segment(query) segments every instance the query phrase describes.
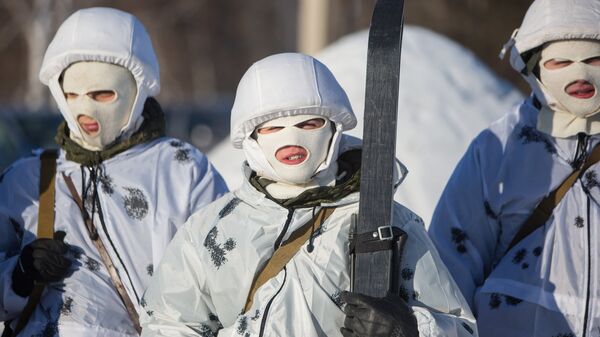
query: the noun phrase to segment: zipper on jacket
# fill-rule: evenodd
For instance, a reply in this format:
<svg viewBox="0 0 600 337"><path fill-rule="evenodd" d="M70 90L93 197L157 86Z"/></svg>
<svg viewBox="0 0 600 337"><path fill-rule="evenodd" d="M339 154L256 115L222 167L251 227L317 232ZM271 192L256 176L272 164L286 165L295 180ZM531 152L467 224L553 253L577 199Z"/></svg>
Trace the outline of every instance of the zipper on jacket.
<svg viewBox="0 0 600 337"><path fill-rule="evenodd" d="M584 337L588 335L587 331L588 327L589 313L590 308L591 276L592 271L591 270L591 228L590 219L591 221L590 212L590 197L591 196L587 195L587 235L588 255L587 272L588 270L587 279L587 286L586 299L584 319L583 334Z"/></svg>
<svg viewBox="0 0 600 337"><path fill-rule="evenodd" d="M290 208L289 210L288 208L288 213L287 218L281 233L280 233L275 242L274 246L274 250L276 250L279 248L288 229L292 220L294 212L294 208Z"/></svg>
<svg viewBox="0 0 600 337"><path fill-rule="evenodd" d="M281 291L285 282L287 278L287 270L286 266L283 267L284 275L284 279L280 287L274 296L270 299L265 308L261 322L259 337L262 337L264 332L267 315L271 305L273 301ZM294 212L294 208L290 208L288 211L288 215L281 232L277 238L274 245L274 250L277 250L281 244L286 233L289 227L293 217Z"/></svg>
<svg viewBox="0 0 600 337"><path fill-rule="evenodd" d="M577 139L578 137L576 148L576 152L571 165L575 169L581 168L587 157L587 145L589 137L585 133L581 132L577 134Z"/></svg>
<svg viewBox="0 0 600 337"><path fill-rule="evenodd" d="M261 337L264 335L264 331L265 329L267 316L271 305L273 301L278 295L281 291L282 290L287 278L287 267L284 266L283 270L284 272L284 278L282 283L280 287L274 296L270 299L265 308L261 322L259 337Z"/></svg>

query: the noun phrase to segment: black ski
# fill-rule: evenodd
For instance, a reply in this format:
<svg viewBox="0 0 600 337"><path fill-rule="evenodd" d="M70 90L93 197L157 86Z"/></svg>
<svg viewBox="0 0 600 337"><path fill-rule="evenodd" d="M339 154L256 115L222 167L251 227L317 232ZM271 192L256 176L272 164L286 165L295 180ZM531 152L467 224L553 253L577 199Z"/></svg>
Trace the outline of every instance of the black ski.
<svg viewBox="0 0 600 337"><path fill-rule="evenodd" d="M378 0L373 13L369 35L365 100L363 142L358 223L351 240L353 256L352 285L353 291L371 296L384 297L388 292L397 293L398 287L394 283L394 267L396 256L394 249L402 245L403 241L399 242L400 234L391 227L393 207L393 171L394 167L401 50L403 23L404 0Z"/></svg>

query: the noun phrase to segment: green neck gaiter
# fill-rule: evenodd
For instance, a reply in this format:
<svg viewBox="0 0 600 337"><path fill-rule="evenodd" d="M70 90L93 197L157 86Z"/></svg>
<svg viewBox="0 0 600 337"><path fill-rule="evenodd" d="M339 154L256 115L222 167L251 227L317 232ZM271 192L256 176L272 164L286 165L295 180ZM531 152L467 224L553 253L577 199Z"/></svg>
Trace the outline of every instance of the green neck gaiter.
<svg viewBox="0 0 600 337"><path fill-rule="evenodd" d="M150 97L146 100L142 114L144 120L139 129L130 138L115 143L100 151L91 151L84 148L69 137L69 130L65 121L59 125L55 141L66 153L67 160L73 161L88 166L96 165L136 145L146 143L155 139L165 136L165 116L158 102L154 98Z"/></svg>

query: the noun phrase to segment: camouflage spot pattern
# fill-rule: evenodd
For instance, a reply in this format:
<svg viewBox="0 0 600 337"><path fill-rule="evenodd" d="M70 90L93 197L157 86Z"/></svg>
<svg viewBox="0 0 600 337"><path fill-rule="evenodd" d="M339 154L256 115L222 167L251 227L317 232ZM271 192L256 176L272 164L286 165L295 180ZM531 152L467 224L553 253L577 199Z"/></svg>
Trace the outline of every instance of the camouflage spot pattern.
<svg viewBox="0 0 600 337"><path fill-rule="evenodd" d="M581 216L577 216L575 219L574 223L575 227L579 228L583 228L584 226L584 220Z"/></svg>
<svg viewBox="0 0 600 337"><path fill-rule="evenodd" d="M178 148L182 147L186 144L185 143L179 140L173 140L169 142L172 147Z"/></svg>
<svg viewBox="0 0 600 337"><path fill-rule="evenodd" d="M232 213L233 210L241 203L241 199L235 197L227 203L221 210L218 215L219 219L221 219Z"/></svg>
<svg viewBox="0 0 600 337"><path fill-rule="evenodd" d="M244 336L248 328L248 318L245 316L240 316L240 318L238 320L238 325L236 331L238 335L240 335Z"/></svg>
<svg viewBox="0 0 600 337"><path fill-rule="evenodd" d="M218 231L217 227L214 227L208 234L204 242L204 247L206 247L210 254L213 263L218 270L227 260L226 256L227 252L232 250L236 247L236 242L231 238L227 239L225 243L222 245L216 242Z"/></svg>
<svg viewBox="0 0 600 337"><path fill-rule="evenodd" d="M61 314L67 316L71 314L73 306L73 299L70 297L66 297L61 305L60 310Z"/></svg>
<svg viewBox="0 0 600 337"><path fill-rule="evenodd" d="M501 295L497 293L492 293L490 296L490 300L489 305L491 309L495 309L499 308L502 303Z"/></svg>
<svg viewBox="0 0 600 337"><path fill-rule="evenodd" d="M525 258L527 254L527 250L525 249L519 249L515 254L512 261L515 264L520 264Z"/></svg>
<svg viewBox="0 0 600 337"><path fill-rule="evenodd" d="M186 163L191 161L190 151L192 151L189 149L178 149L175 154L175 160L180 163Z"/></svg>
<svg viewBox="0 0 600 337"><path fill-rule="evenodd" d="M345 305L346 304L343 300L341 296L342 292L340 290L336 290L333 294L330 295L330 298L335 305L339 308L342 309Z"/></svg>
<svg viewBox="0 0 600 337"><path fill-rule="evenodd" d="M107 175L102 175L98 178L101 184L101 188L104 193L108 195L112 195L114 192L114 186L113 181L111 177Z"/></svg>
<svg viewBox="0 0 600 337"><path fill-rule="evenodd" d="M85 263L86 268L94 272L98 271L100 268L100 263L96 260L92 258L88 257L87 256Z"/></svg>
<svg viewBox="0 0 600 337"><path fill-rule="evenodd" d="M452 227L454 228L451 228L452 241L456 246L457 251L462 254L466 252L466 249L465 242L468 238L467 234L461 229L456 227Z"/></svg>
<svg viewBox="0 0 600 337"><path fill-rule="evenodd" d="M547 136L540 132L534 127L529 125L523 127L520 132L518 138L521 140L522 144L537 143L542 143L548 153L552 154L556 154L557 152L556 148L548 138Z"/></svg>
<svg viewBox="0 0 600 337"><path fill-rule="evenodd" d="M403 280L407 280L407 281L412 279L414 275L414 273L412 269L408 268L403 268L401 272L401 276Z"/></svg>
<svg viewBox="0 0 600 337"><path fill-rule="evenodd" d="M124 208L128 216L133 219L137 220L141 220L147 215L148 211L148 202L145 196L141 190L137 188L126 187L125 190L127 191L128 195L124 197Z"/></svg>
<svg viewBox="0 0 600 337"><path fill-rule="evenodd" d="M597 173L594 171L590 171L586 173L585 172L583 186L586 191L589 191L594 188L599 187L600 187L600 181L598 180Z"/></svg>
<svg viewBox="0 0 600 337"><path fill-rule="evenodd" d="M522 301L522 300L511 296L505 295L505 300L507 305L515 306L521 303Z"/></svg>

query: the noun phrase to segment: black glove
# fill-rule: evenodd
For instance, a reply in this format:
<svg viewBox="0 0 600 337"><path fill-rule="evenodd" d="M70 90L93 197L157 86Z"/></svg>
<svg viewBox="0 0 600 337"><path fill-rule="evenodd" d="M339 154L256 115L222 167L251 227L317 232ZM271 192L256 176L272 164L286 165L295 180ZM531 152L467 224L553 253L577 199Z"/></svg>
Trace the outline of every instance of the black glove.
<svg viewBox="0 0 600 337"><path fill-rule="evenodd" d="M341 298L346 304L344 311L346 315L344 325L341 329L341 332L344 337L419 337L417 321L408 305L399 296L389 295L383 298L379 298L348 292L343 292Z"/></svg>
<svg viewBox="0 0 600 337"><path fill-rule="evenodd" d="M37 239L24 247L20 255L17 265L14 269L12 275L12 287L14 292L21 297L26 297L30 295L34 285L34 281L45 283L57 282L63 279L68 275L71 262L66 255L69 249L67 244L63 242L65 236L65 232L59 231L54 234L54 239Z"/></svg>

